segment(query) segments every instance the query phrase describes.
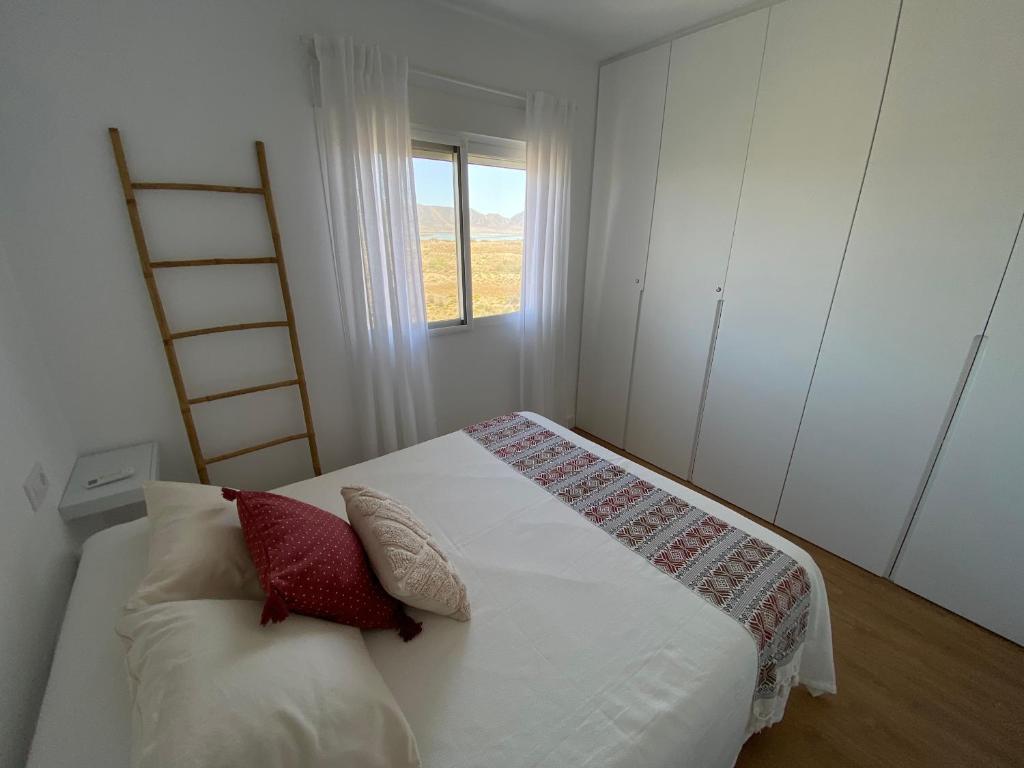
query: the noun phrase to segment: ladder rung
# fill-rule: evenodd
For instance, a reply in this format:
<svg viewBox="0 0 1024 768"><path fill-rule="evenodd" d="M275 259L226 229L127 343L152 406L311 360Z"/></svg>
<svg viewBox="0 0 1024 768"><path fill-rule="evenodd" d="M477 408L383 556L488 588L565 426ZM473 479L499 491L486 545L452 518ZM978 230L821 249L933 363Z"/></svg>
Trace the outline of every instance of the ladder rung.
<svg viewBox="0 0 1024 768"><path fill-rule="evenodd" d="M299 384L299 379L292 379L266 384L249 387L217 393L189 399L188 402L191 405L209 402L227 398L280 388L295 386Z"/></svg>
<svg viewBox="0 0 1024 768"><path fill-rule="evenodd" d="M271 321L267 322L246 323L203 328L171 333L169 339L178 339L210 334L243 330L276 327L284 327L288 326L287 321Z"/></svg>
<svg viewBox="0 0 1024 768"><path fill-rule="evenodd" d="M276 257L253 257L249 258L218 258L204 259L151 261L149 267L154 268L196 267L211 266L265 264L271 264L276 262Z"/></svg>
<svg viewBox="0 0 1024 768"><path fill-rule="evenodd" d="M131 188L141 190L167 190L221 192L227 193L256 194L262 195L264 191L262 187L258 187L223 185L188 183L156 182L131 182Z"/></svg>
<svg viewBox="0 0 1024 768"><path fill-rule="evenodd" d="M309 433L304 432L280 438L246 448L222 454L208 458L204 458L205 464L212 464L271 447L296 440L305 439L309 437Z"/></svg>

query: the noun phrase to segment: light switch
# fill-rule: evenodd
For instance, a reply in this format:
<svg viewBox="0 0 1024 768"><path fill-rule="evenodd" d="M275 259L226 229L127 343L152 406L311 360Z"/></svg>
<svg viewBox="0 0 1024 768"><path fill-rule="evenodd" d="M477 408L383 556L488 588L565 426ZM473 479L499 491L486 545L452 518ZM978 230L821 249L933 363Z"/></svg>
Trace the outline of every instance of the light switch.
<svg viewBox="0 0 1024 768"><path fill-rule="evenodd" d="M49 481L40 463L36 462L33 466L31 471L23 486L33 511L38 511L46 495L49 485Z"/></svg>

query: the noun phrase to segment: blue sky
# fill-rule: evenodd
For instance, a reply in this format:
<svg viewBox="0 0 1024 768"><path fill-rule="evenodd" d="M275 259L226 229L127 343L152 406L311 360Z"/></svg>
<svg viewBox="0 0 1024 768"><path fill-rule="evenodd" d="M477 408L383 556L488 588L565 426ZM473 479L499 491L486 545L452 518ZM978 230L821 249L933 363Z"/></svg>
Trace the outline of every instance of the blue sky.
<svg viewBox="0 0 1024 768"><path fill-rule="evenodd" d="M483 213L497 213L510 217L524 210L525 204L525 171L469 164L469 191L471 208ZM451 207L453 203L452 165L448 161L419 158L414 158L414 166L417 200L419 205L434 205Z"/></svg>

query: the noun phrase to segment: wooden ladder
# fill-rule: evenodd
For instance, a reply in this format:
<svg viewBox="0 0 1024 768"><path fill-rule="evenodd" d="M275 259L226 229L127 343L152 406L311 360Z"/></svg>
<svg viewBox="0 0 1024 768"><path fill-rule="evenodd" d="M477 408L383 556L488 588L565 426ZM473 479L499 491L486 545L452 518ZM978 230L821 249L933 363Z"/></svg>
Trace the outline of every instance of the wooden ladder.
<svg viewBox="0 0 1024 768"><path fill-rule="evenodd" d="M109 133L143 275L159 329L190 446L200 481L209 484L208 465L296 440L307 439L314 473L322 474L298 339L263 141L254 142L261 185L256 187L185 183L133 181L130 176L119 130L111 127ZM275 255L250 258L222 258L151 261L135 195L135 190L170 190L259 195L263 198ZM157 269L252 264L275 264L277 269L286 319L201 328L174 332L169 326L154 274ZM293 356L295 378L195 397L188 397L175 348L175 341L203 335L272 327L287 327ZM192 406L258 392L293 386L299 389L306 432L281 437L256 445L212 456L206 456L201 448L192 413Z"/></svg>

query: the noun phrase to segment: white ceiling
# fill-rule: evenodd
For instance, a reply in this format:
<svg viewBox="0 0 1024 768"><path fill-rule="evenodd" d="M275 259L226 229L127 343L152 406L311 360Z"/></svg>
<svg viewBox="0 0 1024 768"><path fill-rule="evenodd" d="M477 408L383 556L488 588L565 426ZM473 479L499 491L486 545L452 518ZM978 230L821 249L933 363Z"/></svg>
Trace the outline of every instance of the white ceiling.
<svg viewBox="0 0 1024 768"><path fill-rule="evenodd" d="M601 60L668 36L674 32L696 26L720 17L732 15L745 8L765 5L764 0L439 0L445 4L514 23L521 26L575 40L592 50Z"/></svg>

